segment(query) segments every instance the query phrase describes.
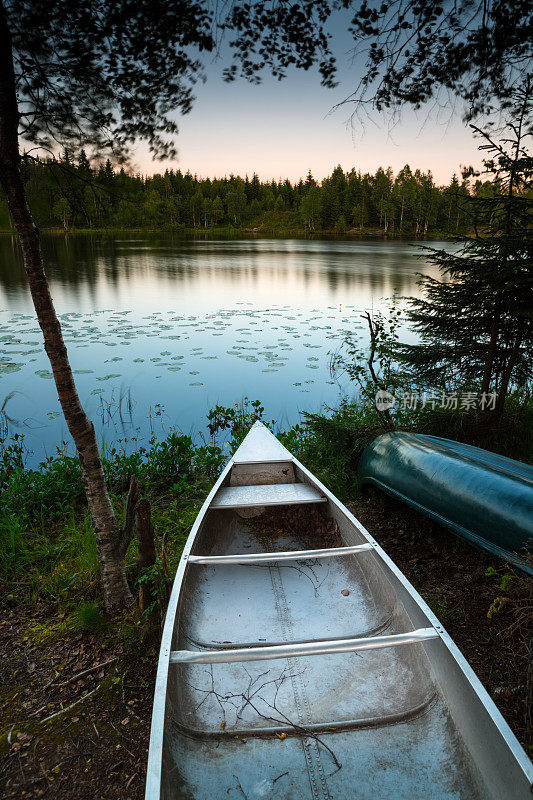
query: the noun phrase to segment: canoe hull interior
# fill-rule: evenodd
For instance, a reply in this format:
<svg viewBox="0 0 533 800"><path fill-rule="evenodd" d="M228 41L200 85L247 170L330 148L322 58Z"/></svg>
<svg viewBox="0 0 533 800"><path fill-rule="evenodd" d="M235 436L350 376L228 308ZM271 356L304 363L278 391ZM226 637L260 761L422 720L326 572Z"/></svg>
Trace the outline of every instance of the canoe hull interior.
<svg viewBox="0 0 533 800"><path fill-rule="evenodd" d="M449 799L529 797L532 773L523 767L528 760L468 666L421 599L362 527L298 462L294 462L294 479L320 491L327 502L310 506L282 506L250 518L239 509L210 509L209 497L189 540L176 579L164 633L154 707L146 800L213 800L217 798L272 798L282 800L310 800L400 798ZM169 652L250 650L287 643L375 637L436 626L438 639L381 649L262 660L201 664L169 663ZM303 558L283 563L209 564L186 563L189 555L206 556L289 551L370 543L372 550L325 558ZM231 485L231 462L217 488Z"/></svg>

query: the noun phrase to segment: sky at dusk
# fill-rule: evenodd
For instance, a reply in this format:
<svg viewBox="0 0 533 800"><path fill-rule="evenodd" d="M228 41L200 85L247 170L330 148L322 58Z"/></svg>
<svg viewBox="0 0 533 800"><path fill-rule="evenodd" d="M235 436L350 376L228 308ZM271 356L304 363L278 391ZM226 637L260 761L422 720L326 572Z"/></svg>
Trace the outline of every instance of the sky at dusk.
<svg viewBox="0 0 533 800"><path fill-rule="evenodd" d="M232 174L251 175L256 171L261 179L289 178L292 182L305 176L310 168L316 179L323 179L338 163L344 168L373 172L380 166L391 166L395 174L407 162L414 169L431 170L437 184L447 183L454 172L459 172L461 165L480 164L476 140L462 121L459 109L454 115L448 102L439 110L428 108L415 112L407 106L394 126L386 119L377 117L362 124L352 116L355 107L345 104L333 111L334 106L349 95L361 74L361 63L353 63L349 54L350 41L337 21L338 30L333 32L339 68L339 85L334 89L322 88L317 71L305 72L294 70L281 83L265 74L262 84L254 86L241 79L229 84L222 80L221 73L228 60L224 56L206 66L207 82L196 86L196 100L190 113L179 120L178 159L174 162L153 162L147 148L142 146L136 152L136 167L144 174L163 171L166 166L206 177L221 177Z"/></svg>

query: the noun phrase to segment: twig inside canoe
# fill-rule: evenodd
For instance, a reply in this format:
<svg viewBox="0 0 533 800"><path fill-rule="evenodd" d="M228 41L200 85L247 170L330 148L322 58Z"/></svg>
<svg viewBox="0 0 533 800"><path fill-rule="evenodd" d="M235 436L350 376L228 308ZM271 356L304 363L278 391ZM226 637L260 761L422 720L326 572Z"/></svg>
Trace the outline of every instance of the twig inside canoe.
<svg viewBox="0 0 533 800"><path fill-rule="evenodd" d="M284 722L289 725L298 733L304 736L312 738L326 749L331 756L337 768L337 771L341 769L342 765L337 758L333 750L314 732L302 726L295 724L278 709L275 704L271 704L262 698L266 705L272 708L280 715L281 719L262 714L252 702L242 694L243 698L247 704L251 706L255 710L258 715L264 719L282 724Z"/></svg>
<svg viewBox="0 0 533 800"><path fill-rule="evenodd" d="M225 729L226 711L223 703L228 703L237 708L234 702L237 698L242 701L242 705L237 709L236 718L240 718L245 707L250 706L260 718L281 725L287 725L298 735L311 738L326 749L334 761L337 771L341 769L342 765L332 750L317 733L301 725L295 723L277 706L277 698L282 685L288 678L292 679L299 676L296 672L287 673L286 667L281 674L256 686L259 680L269 674L269 669L254 678L243 664L242 666L249 678L248 688L243 692L221 694L216 691L213 670L213 665L209 665L211 676L211 689L202 689L184 681L188 685L205 696L196 708L195 712L211 696L215 697L222 710L224 722L224 726L221 730ZM274 710L279 717L271 716L260 711L254 702L256 698L269 708ZM266 687L273 684L276 686L273 702L269 702L261 693Z"/></svg>

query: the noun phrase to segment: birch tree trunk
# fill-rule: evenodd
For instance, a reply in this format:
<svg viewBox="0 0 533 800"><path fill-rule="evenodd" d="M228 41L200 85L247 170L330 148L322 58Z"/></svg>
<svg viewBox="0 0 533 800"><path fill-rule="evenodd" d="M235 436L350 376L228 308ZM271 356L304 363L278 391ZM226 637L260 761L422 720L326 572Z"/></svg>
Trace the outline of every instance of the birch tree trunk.
<svg viewBox="0 0 533 800"><path fill-rule="evenodd" d="M43 265L39 233L28 206L21 173L18 140L19 115L17 102L11 40L4 8L0 2L0 181L22 248L25 269L34 306L44 339L44 344L52 369L59 399L68 428L74 440L81 463L84 485L95 534L106 609L112 613L117 613L130 605L133 599L127 583L124 563L125 545L123 533L118 526L109 497L93 425L87 417L79 399L60 325L54 307Z"/></svg>

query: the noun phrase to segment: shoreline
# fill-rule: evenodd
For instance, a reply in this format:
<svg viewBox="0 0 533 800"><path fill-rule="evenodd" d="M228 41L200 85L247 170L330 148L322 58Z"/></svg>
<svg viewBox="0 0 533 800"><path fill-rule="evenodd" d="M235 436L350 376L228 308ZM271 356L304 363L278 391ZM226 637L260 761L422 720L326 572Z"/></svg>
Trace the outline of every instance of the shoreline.
<svg viewBox="0 0 533 800"><path fill-rule="evenodd" d="M181 238L200 238L271 239L338 240L342 241L361 240L452 241L459 239L466 238L439 231L435 231L424 235L417 235L413 233L386 232L375 229L365 229L358 231L349 230L343 233L332 231L306 231L302 229L293 229L279 230L268 228L178 228L119 228L72 228L67 230L56 228L40 228L40 234L47 236L88 236L113 237L119 234L141 234L153 236L172 235ZM0 229L0 236L17 236L16 230Z"/></svg>

